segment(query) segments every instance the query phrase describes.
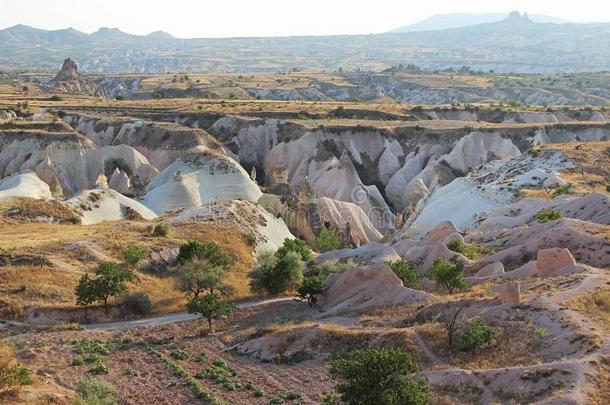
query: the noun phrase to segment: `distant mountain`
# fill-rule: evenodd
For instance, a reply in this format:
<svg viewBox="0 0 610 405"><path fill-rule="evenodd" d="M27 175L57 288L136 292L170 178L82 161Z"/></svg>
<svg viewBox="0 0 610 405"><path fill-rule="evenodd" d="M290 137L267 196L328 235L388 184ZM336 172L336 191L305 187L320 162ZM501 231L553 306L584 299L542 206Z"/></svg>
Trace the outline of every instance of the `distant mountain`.
<svg viewBox="0 0 610 405"><path fill-rule="evenodd" d="M499 22L507 17L506 13L449 13L447 14L437 14L427 18L414 24L403 26L389 31L395 33L440 30L463 27L485 23ZM550 16L533 14L528 16L531 21L541 23L566 23L569 21L564 19Z"/></svg>
<svg viewBox="0 0 610 405"><path fill-rule="evenodd" d="M142 73L155 74L171 72L273 72L292 69L313 70L382 70L393 66L413 64L426 69L458 69L465 65L473 70L524 73L566 73L588 71L610 71L610 23L581 24L573 23L552 24L535 22L528 16L514 12L500 21L441 30L365 35L270 37L178 39L164 32L155 32L144 36L128 34L115 28L103 28L90 35L71 29L48 31L20 25L0 30L0 70L45 70L55 72L66 58L70 57L78 63L81 73Z"/></svg>

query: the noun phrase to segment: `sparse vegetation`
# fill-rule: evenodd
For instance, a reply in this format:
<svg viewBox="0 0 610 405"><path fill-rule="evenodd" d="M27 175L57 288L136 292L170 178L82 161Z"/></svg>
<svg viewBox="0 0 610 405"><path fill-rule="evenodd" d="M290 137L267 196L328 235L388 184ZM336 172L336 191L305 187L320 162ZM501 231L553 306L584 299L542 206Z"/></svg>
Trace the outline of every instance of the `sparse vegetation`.
<svg viewBox="0 0 610 405"><path fill-rule="evenodd" d="M89 377L84 377L79 383L77 389L78 396L74 399L73 404L76 405L112 405L117 404L121 401L121 397L115 386L110 383L101 381L95 378Z"/></svg>
<svg viewBox="0 0 610 405"><path fill-rule="evenodd" d="M214 333L213 321L215 320L224 318L230 316L233 312L235 307L232 303L224 301L221 296L215 293L209 293L202 296L192 297L187 303L187 308L189 313L196 313L201 314L202 317L207 320L210 333Z"/></svg>
<svg viewBox="0 0 610 405"><path fill-rule="evenodd" d="M146 250L133 245L130 245L125 249L121 252L121 256L124 262L128 268L133 269L137 266L137 264L146 258L147 254Z"/></svg>
<svg viewBox="0 0 610 405"><path fill-rule="evenodd" d="M23 386L32 384L32 381L26 368L16 360L15 354L13 348L7 344L3 343L0 343L0 397L7 395L17 395Z"/></svg>
<svg viewBox="0 0 610 405"><path fill-rule="evenodd" d="M125 294L121 300L121 306L127 314L133 315L144 316L150 314L152 311L152 303L150 298L148 294L142 291L138 291Z"/></svg>
<svg viewBox="0 0 610 405"><path fill-rule="evenodd" d="M462 254L469 259L474 260L478 259L479 255L476 245L472 244L468 244L464 243L461 239L455 239L447 243L447 248L452 251L458 253Z"/></svg>
<svg viewBox="0 0 610 405"><path fill-rule="evenodd" d="M568 183L568 184L561 185L556 187L553 192L553 196L556 197L560 195L568 194L572 194L574 193L574 189L572 185Z"/></svg>
<svg viewBox="0 0 610 405"><path fill-rule="evenodd" d="M152 236L159 237L164 237L168 235L169 233L169 226L166 224L159 224L155 225L152 232Z"/></svg>

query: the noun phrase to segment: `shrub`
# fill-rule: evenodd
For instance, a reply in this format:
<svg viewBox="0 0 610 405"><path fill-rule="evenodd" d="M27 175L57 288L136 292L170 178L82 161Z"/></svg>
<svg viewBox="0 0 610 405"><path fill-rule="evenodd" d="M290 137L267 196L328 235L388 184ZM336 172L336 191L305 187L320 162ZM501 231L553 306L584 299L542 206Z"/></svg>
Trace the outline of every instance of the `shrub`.
<svg viewBox="0 0 610 405"><path fill-rule="evenodd" d="M88 305L98 301L102 303L107 310L108 297L116 296L126 292L127 288L125 283L133 279L133 274L128 270L113 262L104 261L99 263L95 271L96 277L91 279L88 274L84 274L81 278L75 290L78 305Z"/></svg>
<svg viewBox="0 0 610 405"><path fill-rule="evenodd" d="M438 285L442 288L447 289L450 295L457 289L464 289L468 287L468 284L465 279L463 274L464 262L454 255L448 262L438 258L433 261L432 276Z"/></svg>
<svg viewBox="0 0 610 405"><path fill-rule="evenodd" d="M402 281L405 287L416 289L422 289L422 280L421 276L417 272L415 266L407 260L401 259L393 262L386 262L386 264Z"/></svg>
<svg viewBox="0 0 610 405"><path fill-rule="evenodd" d="M413 374L419 372L419 366L414 362L409 354L398 349L367 349L350 351L345 358L334 359L330 363L330 376L338 381L337 390L343 402L350 405L363 404L414 405L427 404L427 382L423 379L414 379Z"/></svg>
<svg viewBox="0 0 610 405"><path fill-rule="evenodd" d="M290 252L295 252L300 255L301 259L306 262L313 259L313 255L311 251L308 247L305 241L301 239L285 239L283 245L276 251L275 256L282 257L286 255Z"/></svg>
<svg viewBox="0 0 610 405"><path fill-rule="evenodd" d="M110 372L109 371L106 365L101 362L97 362L99 363L94 364L89 370L90 373L96 375L108 374Z"/></svg>
<svg viewBox="0 0 610 405"><path fill-rule="evenodd" d="M123 296L121 305L126 312L131 315L137 315L142 316L150 314L152 310L152 303L148 294L142 291L128 293Z"/></svg>
<svg viewBox="0 0 610 405"><path fill-rule="evenodd" d="M189 358L190 358L190 354L186 351L182 349L175 349L170 352L171 357L172 357L177 360L185 360Z"/></svg>
<svg viewBox="0 0 610 405"><path fill-rule="evenodd" d="M134 268L139 262L146 258L147 254L146 250L133 245L131 245L121 252L121 256L126 265L130 268Z"/></svg>
<svg viewBox="0 0 610 405"><path fill-rule="evenodd" d="M50 100L53 101L61 101L64 99L60 96L58 95L55 95L51 96Z"/></svg>
<svg viewBox="0 0 610 405"><path fill-rule="evenodd" d="M460 239L454 239L447 243L447 248L452 251L458 253L462 254L464 251L466 247L465 243Z"/></svg>
<svg viewBox="0 0 610 405"><path fill-rule="evenodd" d="M153 228L152 235L152 236L157 237L164 237L168 235L169 231L169 226L166 224L158 224Z"/></svg>
<svg viewBox="0 0 610 405"><path fill-rule="evenodd" d="M90 377L86 377L79 382L77 389L78 396L73 403L75 405L108 405L117 404L121 401L121 397L115 386L110 383L104 382Z"/></svg>
<svg viewBox="0 0 610 405"><path fill-rule="evenodd" d="M323 228L315 242L316 247L319 252L326 252L336 250L341 248L344 246L342 238L340 234L336 230L328 228Z"/></svg>
<svg viewBox="0 0 610 405"><path fill-rule="evenodd" d="M249 233L245 233L243 237L247 245L251 247L255 247L256 245L257 239L256 234L252 232L247 232Z"/></svg>
<svg viewBox="0 0 610 405"><path fill-rule="evenodd" d="M490 326L484 321L478 318L471 321L465 330L459 333L460 350L467 352L475 353L477 349L481 350L486 348L493 344L499 335L499 332L497 328Z"/></svg>
<svg viewBox="0 0 610 405"><path fill-rule="evenodd" d="M256 293L265 293L270 295L274 295L297 289L303 281L303 265L302 256L293 250L280 255L266 252L259 255L257 265L248 274L251 290Z"/></svg>
<svg viewBox="0 0 610 405"><path fill-rule="evenodd" d="M555 188L553 192L553 196L556 197L560 195L567 194L573 194L574 192L573 186L570 184L564 184L566 185L561 185Z"/></svg>
<svg viewBox="0 0 610 405"><path fill-rule="evenodd" d="M211 266L216 267L228 268L233 264L234 259L222 249L219 245L214 242L201 242L197 240L190 240L179 247L179 253L177 259L180 264L195 259L205 259Z"/></svg>
<svg viewBox="0 0 610 405"><path fill-rule="evenodd" d="M534 219L538 222L542 224L545 224L554 220L560 219L564 217L562 213L556 210L548 208L546 208L539 211L534 215Z"/></svg>
<svg viewBox="0 0 610 405"><path fill-rule="evenodd" d="M28 370L22 365L17 362L13 348L6 344L0 342L0 396L9 394L16 395L20 391L23 386L28 385L32 383Z"/></svg>

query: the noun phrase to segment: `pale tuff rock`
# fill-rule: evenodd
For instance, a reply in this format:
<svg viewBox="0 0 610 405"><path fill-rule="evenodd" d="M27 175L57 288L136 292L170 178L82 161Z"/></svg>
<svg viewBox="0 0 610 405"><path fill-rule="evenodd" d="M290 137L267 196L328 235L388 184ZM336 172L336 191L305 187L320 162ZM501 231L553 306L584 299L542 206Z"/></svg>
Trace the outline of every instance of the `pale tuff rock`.
<svg viewBox="0 0 610 405"><path fill-rule="evenodd" d="M494 277L499 276L505 273L503 264L500 262L495 262L485 266L481 269L475 274L475 277Z"/></svg>
<svg viewBox="0 0 610 405"><path fill-rule="evenodd" d="M197 222L208 223L212 221L216 226L231 229L237 228L241 229L247 234L253 234L256 238L256 253L266 251L275 251L282 245L285 239L295 239L282 219L275 216L260 206L248 201L232 200L234 201L220 201L182 211L170 219L169 223L189 222L187 223Z"/></svg>
<svg viewBox="0 0 610 405"><path fill-rule="evenodd" d="M496 294L503 304L512 305L519 305L520 301L520 284L517 282L506 282L508 283L501 284L494 287L493 290Z"/></svg>
<svg viewBox="0 0 610 405"><path fill-rule="evenodd" d="M52 198L52 194L48 184L42 181L35 173L29 172L30 173L15 174L0 180L0 199L12 197L28 197L38 199L48 199Z"/></svg>
<svg viewBox="0 0 610 405"><path fill-rule="evenodd" d="M94 190L86 190L74 197L66 201L69 207L78 212L82 218L82 224L87 225L94 224L106 221L111 221L125 219L156 219L157 215L140 203L125 196L111 189L98 189Z"/></svg>
<svg viewBox="0 0 610 405"><path fill-rule="evenodd" d="M129 194L131 189L131 183L129 178L126 173L118 168L116 168L108 182L108 186L122 194Z"/></svg>
<svg viewBox="0 0 610 405"><path fill-rule="evenodd" d="M334 274L328 277L324 285L325 294L321 295L318 302L324 312L331 313L338 312L342 310L359 310L396 305L406 305L425 301L431 296L424 292L404 287L402 281L388 268L384 266L370 269L353 267L340 274Z"/></svg>
<svg viewBox="0 0 610 405"><path fill-rule="evenodd" d="M246 171L236 162L232 159L222 155L210 153L200 153L181 157L155 177L148 187L148 192L142 199L143 204L158 214L184 208L192 208L222 200L235 200L240 199L255 202L261 197L262 193L257 185L250 178ZM177 172L180 172L181 181L175 181Z"/></svg>
<svg viewBox="0 0 610 405"><path fill-rule="evenodd" d="M400 257L389 245L371 242L355 249L342 249L321 254L315 259L316 264L334 260L343 261L352 260L356 263L360 263L366 265L382 264L388 261L395 261L400 259Z"/></svg>
<svg viewBox="0 0 610 405"><path fill-rule="evenodd" d="M442 240L453 234L457 233L457 230L454 224L450 221L442 221L432 230L427 234L423 237L423 243L430 243Z"/></svg>
<svg viewBox="0 0 610 405"><path fill-rule="evenodd" d="M537 276L544 277L566 268L567 267L576 267L576 260L569 250L564 248L553 248L549 249L542 249L537 252Z"/></svg>

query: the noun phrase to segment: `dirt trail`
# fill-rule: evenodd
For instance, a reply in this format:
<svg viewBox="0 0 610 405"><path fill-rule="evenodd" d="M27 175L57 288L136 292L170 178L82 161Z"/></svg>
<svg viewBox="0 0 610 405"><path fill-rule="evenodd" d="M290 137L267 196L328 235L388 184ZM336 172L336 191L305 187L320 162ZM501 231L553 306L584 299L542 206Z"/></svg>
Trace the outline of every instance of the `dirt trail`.
<svg viewBox="0 0 610 405"><path fill-rule="evenodd" d="M126 330L141 327L158 326L173 323L181 322L195 319L200 316L196 314L190 314L186 312L181 312L179 313L168 314L155 317L141 319L128 321L122 321L102 323L82 325L85 330ZM276 298L261 300L247 301L236 304L236 308L240 309L263 305L271 303L293 300L293 297L282 297L280 298Z"/></svg>

